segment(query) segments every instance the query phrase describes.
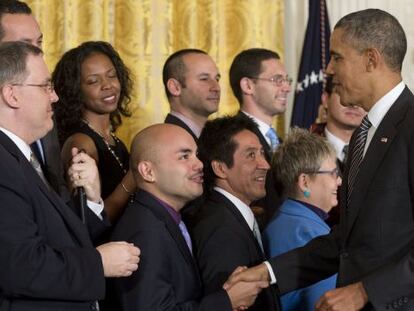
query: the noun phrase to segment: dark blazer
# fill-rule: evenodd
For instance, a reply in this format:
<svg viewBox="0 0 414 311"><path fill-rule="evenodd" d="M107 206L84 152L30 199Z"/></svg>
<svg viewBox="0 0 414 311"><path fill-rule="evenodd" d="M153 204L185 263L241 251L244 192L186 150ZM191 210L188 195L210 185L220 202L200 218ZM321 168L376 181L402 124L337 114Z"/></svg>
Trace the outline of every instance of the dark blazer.
<svg viewBox="0 0 414 311"><path fill-rule="evenodd" d="M365 310L387 310L391 309L414 310L414 199L414 95L406 88L387 113L377 129L368 148L355 180L354 189L348 205L346 205L347 187L341 189L341 205L348 207L342 209L339 227L334 229L331 234L313 240L305 247L275 258L270 261L278 279L279 288L284 292L309 284L338 271L338 286L344 286L361 280L367 292L370 303ZM349 161L345 171L343 184L347 185ZM354 146L356 134L355 132L350 144L350 155Z"/></svg>
<svg viewBox="0 0 414 311"><path fill-rule="evenodd" d="M256 239L242 215L236 207L225 196L214 190L206 196L206 200L196 215L194 227L190 229L193 240L193 245L205 288L207 294L215 291L220 288L237 266L253 266L262 262L265 258ZM249 310L279 310L275 287L269 287L261 292L258 296L255 303Z"/></svg>
<svg viewBox="0 0 414 311"><path fill-rule="evenodd" d="M266 190L266 195L264 198L252 203L251 206L258 206L263 208L263 214L259 215L256 215L259 226L263 231L267 224L273 216L277 209L283 202L282 191L282 187L276 183L276 181L270 169L266 176L266 182L265 186ZM255 133L259 140L264 150L266 160L270 166L273 153L270 146L267 142L257 126ZM236 116L250 118L240 110Z"/></svg>
<svg viewBox="0 0 414 311"><path fill-rule="evenodd" d="M187 124L182 121L182 120L169 113L168 113L163 123L172 124L182 127L184 129L192 136L196 143L198 142L198 137L192 131L188 126Z"/></svg>
<svg viewBox="0 0 414 311"><path fill-rule="evenodd" d="M103 297L105 290L104 274L100 254L93 248L85 227L55 192L48 189L27 160L17 147L4 133L0 132L0 265L2 269L0 276L0 310L17 311L52 310L94 310L94 301Z"/></svg>
<svg viewBox="0 0 414 311"><path fill-rule="evenodd" d="M227 293L222 289L203 297L201 283L196 264L178 226L165 208L150 194L142 190L136 193L134 202L129 205L115 227L112 239L129 241L140 247L142 255L138 270L129 278L119 279L114 279L115 291L119 304L115 310L147 311L168 310L231 310L231 305Z"/></svg>

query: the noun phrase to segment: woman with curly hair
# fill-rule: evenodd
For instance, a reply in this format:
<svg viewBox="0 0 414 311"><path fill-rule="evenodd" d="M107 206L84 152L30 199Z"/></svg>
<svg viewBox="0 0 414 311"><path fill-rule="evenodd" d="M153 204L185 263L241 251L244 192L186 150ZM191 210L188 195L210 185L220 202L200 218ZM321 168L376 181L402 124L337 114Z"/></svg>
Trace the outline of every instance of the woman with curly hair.
<svg viewBox="0 0 414 311"><path fill-rule="evenodd" d="M59 137L62 146L62 158L65 166L69 166L72 156L71 151L73 147L79 148L94 158L97 164L100 176L102 197L104 201L104 207L110 221L115 222L121 214L136 186L129 168L129 154L123 142L113 133L122 123L121 116L128 117L130 113L128 108L132 83L128 69L112 46L108 43L100 41L95 42L89 41L66 52L58 62L52 76L52 81L59 99L55 107L55 113Z"/></svg>

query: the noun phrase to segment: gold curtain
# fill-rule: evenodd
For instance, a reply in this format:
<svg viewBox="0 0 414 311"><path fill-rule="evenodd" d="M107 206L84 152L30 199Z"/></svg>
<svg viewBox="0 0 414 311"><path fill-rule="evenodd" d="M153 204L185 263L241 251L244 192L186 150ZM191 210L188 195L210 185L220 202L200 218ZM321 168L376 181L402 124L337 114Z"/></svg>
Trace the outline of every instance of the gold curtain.
<svg viewBox="0 0 414 311"><path fill-rule="evenodd" d="M134 135L141 129L153 123L162 122L169 109L162 82L162 67L167 57L176 50L189 47L202 49L209 53L216 62L222 75L221 85L222 93L219 115L234 113L239 107L229 87L228 72L233 57L244 48L261 47L276 50L283 58L283 0L26 0L39 22L44 35L44 46L46 60L51 71L63 52L88 40L104 40L110 42L117 50L133 74L135 84L131 106L133 114L131 118L126 118L117 133L128 146ZM283 133L283 117L275 121L279 133Z"/></svg>

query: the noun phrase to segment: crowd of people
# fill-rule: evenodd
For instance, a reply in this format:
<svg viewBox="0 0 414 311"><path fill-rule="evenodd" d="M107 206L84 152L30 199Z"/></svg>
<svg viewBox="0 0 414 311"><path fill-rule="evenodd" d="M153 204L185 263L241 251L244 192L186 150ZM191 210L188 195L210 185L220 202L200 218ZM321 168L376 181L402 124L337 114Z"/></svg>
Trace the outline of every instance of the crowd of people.
<svg viewBox="0 0 414 311"><path fill-rule="evenodd" d="M64 53L51 74L43 59L41 30L28 5L19 0L1 0L0 5L0 267L0 310L20 311L45 310L258 310L409 310L413 308L414 174L414 129L411 124L414 113L414 96L402 81L401 70L407 47L405 32L395 17L380 9L369 9L348 14L335 25L330 42L331 59L327 68L326 88L321 100L327 112L326 123L312 125L310 130L293 128L283 141L272 126L273 117L285 113L292 82L278 54L264 48L250 48L236 55L229 71L230 85L241 109L234 115L208 119L218 109L220 101L220 71L211 57L200 49L183 49L168 56L162 72L165 91L171 110L163 124L154 124L140 131L133 140L129 150L114 132L131 113L129 107L134 80L116 50L106 41L88 41Z"/></svg>

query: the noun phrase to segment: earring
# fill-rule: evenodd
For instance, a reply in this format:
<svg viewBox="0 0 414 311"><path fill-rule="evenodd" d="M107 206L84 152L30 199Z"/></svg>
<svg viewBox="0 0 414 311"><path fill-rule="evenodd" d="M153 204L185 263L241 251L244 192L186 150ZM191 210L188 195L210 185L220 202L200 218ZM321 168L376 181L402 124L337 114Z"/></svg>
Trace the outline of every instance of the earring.
<svg viewBox="0 0 414 311"><path fill-rule="evenodd" d="M305 198L309 198L310 196L310 190L305 190L304 189L303 194Z"/></svg>

